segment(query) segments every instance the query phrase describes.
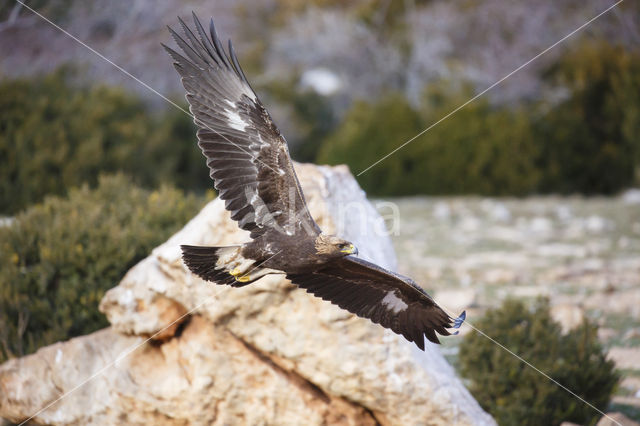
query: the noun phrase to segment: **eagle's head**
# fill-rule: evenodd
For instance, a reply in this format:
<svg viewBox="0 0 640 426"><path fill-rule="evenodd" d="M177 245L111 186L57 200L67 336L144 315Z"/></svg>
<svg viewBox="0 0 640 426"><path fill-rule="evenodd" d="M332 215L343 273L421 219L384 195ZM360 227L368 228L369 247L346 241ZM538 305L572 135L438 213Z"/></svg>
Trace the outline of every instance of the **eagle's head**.
<svg viewBox="0 0 640 426"><path fill-rule="evenodd" d="M316 238L315 247L318 254L327 257L336 258L346 256L352 254L358 254L358 250L352 243L334 235L321 234Z"/></svg>

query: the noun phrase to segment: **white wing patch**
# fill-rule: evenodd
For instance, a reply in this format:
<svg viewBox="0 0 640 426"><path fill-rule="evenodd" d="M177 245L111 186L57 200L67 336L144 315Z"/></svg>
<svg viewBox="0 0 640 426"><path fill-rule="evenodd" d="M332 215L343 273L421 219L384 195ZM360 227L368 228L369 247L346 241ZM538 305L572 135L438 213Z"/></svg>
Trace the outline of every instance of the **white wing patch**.
<svg viewBox="0 0 640 426"><path fill-rule="evenodd" d="M395 291L392 290L387 292L386 296L382 299L381 303L387 307L387 309L391 310L396 313L403 311L409 306L396 295Z"/></svg>
<svg viewBox="0 0 640 426"><path fill-rule="evenodd" d="M244 131L248 125L237 112L230 110L225 108L224 110L227 116L228 120L228 125L232 128L237 130Z"/></svg>

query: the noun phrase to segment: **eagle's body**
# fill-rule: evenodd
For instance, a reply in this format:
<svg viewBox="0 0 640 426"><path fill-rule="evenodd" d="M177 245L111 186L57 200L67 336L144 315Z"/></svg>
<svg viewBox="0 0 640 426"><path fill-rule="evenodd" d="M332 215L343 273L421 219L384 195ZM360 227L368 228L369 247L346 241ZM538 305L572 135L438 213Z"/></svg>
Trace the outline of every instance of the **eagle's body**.
<svg viewBox="0 0 640 426"><path fill-rule="evenodd" d="M278 233L265 244L261 239L253 240L245 245L242 252L243 256L255 259L257 263L264 267L281 271L300 272L304 272L312 270L316 268L321 264L329 260L316 255L315 243L316 237L303 236L300 238L284 235ZM291 252L295 253L295 257L289 256L276 256L277 253L283 253L285 252Z"/></svg>
<svg viewBox="0 0 640 426"><path fill-rule="evenodd" d="M297 237L278 234L272 236L266 243L262 241L262 237L252 241L243 246L241 254L245 257L255 259L260 268L267 268L294 273L302 273L311 271L316 269L320 266L334 259L335 256L318 254L316 247L316 242L319 236L308 236L304 235ZM296 256L278 256L277 253L294 253Z"/></svg>
<svg viewBox="0 0 640 426"><path fill-rule="evenodd" d="M426 292L411 280L351 255L357 254L357 249L345 239L323 233L310 215L284 139L249 84L237 60L230 42L228 53L222 47L211 21L209 36L194 14L195 33L180 20L186 40L170 29L171 33L184 55L166 47L181 77L198 130L197 136L219 196L240 227L250 232L251 241L242 245L223 247L182 246L184 262L193 273L208 281L235 286L247 285L268 274L285 274L294 284L359 316L367 318L402 335L424 350L424 336L431 341L438 343L436 334L449 335L447 328L458 328L464 319L464 313L454 320L437 305Z"/></svg>

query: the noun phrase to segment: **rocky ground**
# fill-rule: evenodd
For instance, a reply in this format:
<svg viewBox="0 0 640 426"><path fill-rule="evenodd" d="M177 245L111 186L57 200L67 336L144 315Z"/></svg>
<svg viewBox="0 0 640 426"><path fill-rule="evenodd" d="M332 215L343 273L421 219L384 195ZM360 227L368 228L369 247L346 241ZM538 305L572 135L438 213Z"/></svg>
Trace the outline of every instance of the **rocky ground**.
<svg viewBox="0 0 640 426"><path fill-rule="evenodd" d="M539 197L523 199L498 199L459 197L395 199L401 213L398 234L392 236L398 257L400 272L411 276L430 290L440 304L453 313L466 308L470 321L479 318L486 309L497 305L508 296L527 300L541 295L550 297L553 315L567 327L578 325L585 315L598 322L600 339L622 372L622 380L611 408L624 412L631 417L640 418L640 190L632 190L613 198ZM445 352L454 360L460 339L446 339Z"/></svg>

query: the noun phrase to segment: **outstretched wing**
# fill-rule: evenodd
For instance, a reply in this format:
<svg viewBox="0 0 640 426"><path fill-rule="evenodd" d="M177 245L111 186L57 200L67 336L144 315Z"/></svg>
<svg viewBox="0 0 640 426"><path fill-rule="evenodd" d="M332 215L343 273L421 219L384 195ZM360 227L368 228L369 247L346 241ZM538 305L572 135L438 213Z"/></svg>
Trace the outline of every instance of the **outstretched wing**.
<svg viewBox="0 0 640 426"><path fill-rule="evenodd" d="M238 221L241 228L250 231L252 239L274 230L293 235L303 231L314 233L321 232L308 211L305 200L291 161L287 144L266 110L250 86L238 62L230 41L228 51L224 50L217 36L212 19L208 36L194 13L195 33L180 19L185 38L168 28L183 54L163 45L175 61L174 65L181 77L198 131L199 145L206 159L214 185L234 220Z"/></svg>
<svg viewBox="0 0 640 426"><path fill-rule="evenodd" d="M427 293L410 279L388 271L374 264L358 258L348 256L334 262L322 269L302 274L288 274L287 277L295 284L316 296L328 301L361 317L367 318L403 336L408 340L415 343L420 349L424 350L424 336L434 343L439 343L436 332L442 335L451 335L447 328L459 328L465 318L464 311L458 318L453 319L439 307Z"/></svg>

